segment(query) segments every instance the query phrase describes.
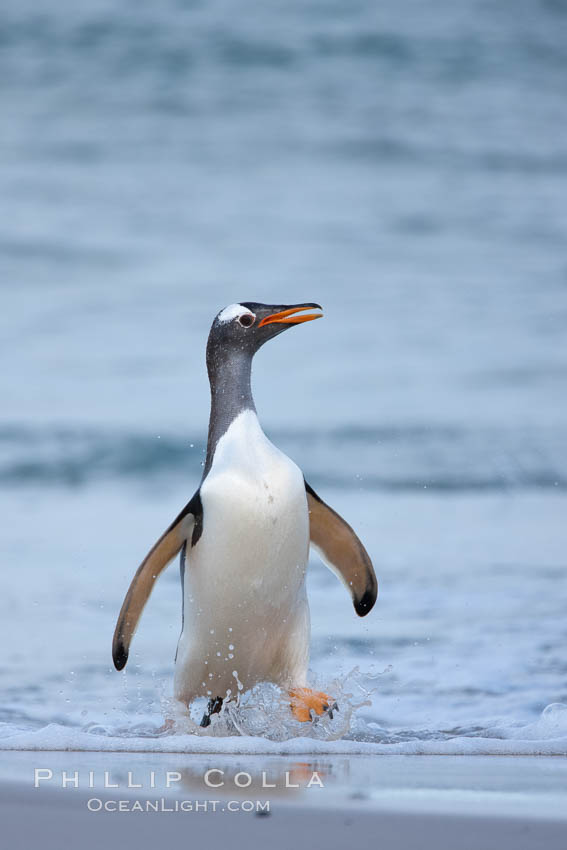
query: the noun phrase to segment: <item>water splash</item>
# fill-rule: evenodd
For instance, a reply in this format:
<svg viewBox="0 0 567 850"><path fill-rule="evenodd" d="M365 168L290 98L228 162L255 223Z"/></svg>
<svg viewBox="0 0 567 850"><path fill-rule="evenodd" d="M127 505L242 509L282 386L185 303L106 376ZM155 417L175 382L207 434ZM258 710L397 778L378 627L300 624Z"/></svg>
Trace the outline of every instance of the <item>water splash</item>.
<svg viewBox="0 0 567 850"><path fill-rule="evenodd" d="M246 692L237 692L225 701L220 712L212 716L210 725L202 728L199 724L206 705L205 700L197 700L187 709L171 698L162 698L162 709L165 721L160 734L185 735L190 734L213 737L252 736L276 742L286 741L296 738L311 738L315 740L332 741L339 740L351 732L355 712L363 706L369 706L371 693L363 684L364 678L357 667L344 676L324 681L322 677L311 676L310 683L313 688L332 695L339 708L331 714L327 713L308 723L297 721L291 712L289 693L273 683L261 683Z"/></svg>

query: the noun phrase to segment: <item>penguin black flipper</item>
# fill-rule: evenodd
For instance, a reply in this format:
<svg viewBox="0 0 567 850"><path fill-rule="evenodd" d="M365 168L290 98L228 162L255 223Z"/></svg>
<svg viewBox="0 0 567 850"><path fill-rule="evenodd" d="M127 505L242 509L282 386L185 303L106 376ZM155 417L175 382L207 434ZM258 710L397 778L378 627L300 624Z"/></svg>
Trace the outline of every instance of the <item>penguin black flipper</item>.
<svg viewBox="0 0 567 850"><path fill-rule="evenodd" d="M325 564L345 585L351 594L356 613L361 617L369 613L376 601L378 590L377 580L371 560L365 548L349 524L320 498L305 481L310 521L310 537L311 545Z"/></svg>
<svg viewBox="0 0 567 850"><path fill-rule="evenodd" d="M192 498L154 545L140 565L130 585L122 606L115 629L112 648L113 661L117 670L124 669L128 658L130 644L136 630L140 616L153 588L156 579L189 539L193 546L197 541L202 529L202 508L199 489Z"/></svg>

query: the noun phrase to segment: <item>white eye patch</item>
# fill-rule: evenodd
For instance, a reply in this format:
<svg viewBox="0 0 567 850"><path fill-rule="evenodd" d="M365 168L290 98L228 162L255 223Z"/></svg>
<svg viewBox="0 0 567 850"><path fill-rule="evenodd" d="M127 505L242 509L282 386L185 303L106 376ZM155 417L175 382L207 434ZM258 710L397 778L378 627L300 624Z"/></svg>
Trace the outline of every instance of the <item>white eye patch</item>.
<svg viewBox="0 0 567 850"><path fill-rule="evenodd" d="M221 323L227 323L246 314L253 315L248 309L239 304L232 304L223 309L218 315L217 320Z"/></svg>

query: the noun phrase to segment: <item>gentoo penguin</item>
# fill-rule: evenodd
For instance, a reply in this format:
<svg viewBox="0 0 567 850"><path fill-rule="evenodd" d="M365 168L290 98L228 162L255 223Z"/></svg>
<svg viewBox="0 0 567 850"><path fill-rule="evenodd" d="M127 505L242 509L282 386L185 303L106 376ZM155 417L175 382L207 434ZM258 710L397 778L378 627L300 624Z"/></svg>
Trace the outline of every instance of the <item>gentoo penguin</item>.
<svg viewBox="0 0 567 850"><path fill-rule="evenodd" d="M254 354L266 342L292 326L322 317L318 304L273 305L245 302L226 307L216 316L209 335L206 356L211 393L211 406L206 459L201 483L195 494L151 549L134 576L119 615L113 639L113 660L118 671L125 667L132 638L155 579L180 551L184 620L175 660L174 697L186 705L198 697L209 697L208 710L201 724L209 725L211 714L219 712L224 700L265 680L288 690L292 713L303 722L334 708L330 696L307 688L310 624L305 578L310 545L345 585L359 617L368 614L377 598L377 583L371 560L352 528L314 492L295 463L269 441L259 423L251 391L251 367Z"/></svg>

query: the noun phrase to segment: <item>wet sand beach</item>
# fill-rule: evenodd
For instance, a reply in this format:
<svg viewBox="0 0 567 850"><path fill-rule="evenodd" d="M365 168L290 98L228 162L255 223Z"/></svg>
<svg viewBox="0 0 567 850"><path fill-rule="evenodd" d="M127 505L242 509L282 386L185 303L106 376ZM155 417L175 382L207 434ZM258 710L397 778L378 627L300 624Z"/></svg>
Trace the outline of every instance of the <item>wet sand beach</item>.
<svg viewBox="0 0 567 850"><path fill-rule="evenodd" d="M157 846L254 846L265 843L275 848L323 846L332 850L361 842L368 846L406 849L421 846L450 850L537 850L541 847L563 849L567 835L567 815L564 804L567 764L565 759L481 757L409 757L293 759L277 758L149 756L124 754L22 753L11 754L2 769L0 808L3 839L12 850L39 845L49 850L77 844L84 849L133 845L143 850ZM3 778L8 768L16 781L6 784ZM306 786L315 773L321 782ZM39 770L38 788L34 787L35 768ZM216 788L206 787L205 775ZM119 788L103 788L105 781ZM127 788L128 783L145 788Z"/></svg>

